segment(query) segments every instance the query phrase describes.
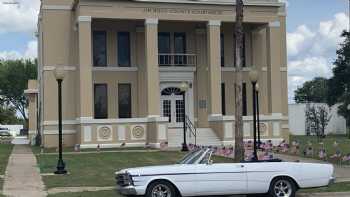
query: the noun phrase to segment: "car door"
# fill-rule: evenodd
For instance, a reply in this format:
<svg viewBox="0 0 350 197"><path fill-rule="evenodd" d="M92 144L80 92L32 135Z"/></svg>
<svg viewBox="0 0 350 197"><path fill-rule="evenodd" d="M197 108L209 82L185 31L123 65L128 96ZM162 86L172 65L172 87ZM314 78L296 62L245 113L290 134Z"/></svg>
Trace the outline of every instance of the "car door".
<svg viewBox="0 0 350 197"><path fill-rule="evenodd" d="M196 183L195 183L198 196L199 195L218 195L237 194L241 194L246 193L247 189L247 182L246 169L244 164L238 163L229 163L225 164L224 163L220 164L198 164L196 170Z"/></svg>
<svg viewBox="0 0 350 197"><path fill-rule="evenodd" d="M270 183L273 178L273 177L286 173L284 172L288 170L288 167L285 162L251 162L245 164L246 168L247 178L247 190L251 193L266 193L269 189ZM300 170L297 168L291 170L298 172Z"/></svg>

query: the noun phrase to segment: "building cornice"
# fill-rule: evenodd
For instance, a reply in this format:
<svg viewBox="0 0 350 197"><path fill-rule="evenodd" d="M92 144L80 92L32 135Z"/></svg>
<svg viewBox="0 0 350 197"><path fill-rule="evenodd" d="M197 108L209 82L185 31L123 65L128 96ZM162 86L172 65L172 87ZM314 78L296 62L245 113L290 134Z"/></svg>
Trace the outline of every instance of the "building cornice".
<svg viewBox="0 0 350 197"><path fill-rule="evenodd" d="M236 5L235 1L221 0L199 0L195 1L191 0L132 0L135 2L141 2L160 3L170 3L189 4L198 4L217 5ZM249 6L269 6L280 7L285 5L284 3L280 2L277 0L244 0L244 5Z"/></svg>
<svg viewBox="0 0 350 197"><path fill-rule="evenodd" d="M44 10L70 10L68 11L72 10L73 6L74 5L43 5L41 9Z"/></svg>

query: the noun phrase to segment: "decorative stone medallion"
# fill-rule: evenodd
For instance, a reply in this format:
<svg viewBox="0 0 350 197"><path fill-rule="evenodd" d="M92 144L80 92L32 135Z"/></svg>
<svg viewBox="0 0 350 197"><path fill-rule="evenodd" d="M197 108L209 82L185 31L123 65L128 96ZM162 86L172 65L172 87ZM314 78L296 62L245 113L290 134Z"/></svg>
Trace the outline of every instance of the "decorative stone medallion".
<svg viewBox="0 0 350 197"><path fill-rule="evenodd" d="M131 139L134 140L144 140L146 137L146 130L144 125L135 125L130 127L131 133Z"/></svg>
<svg viewBox="0 0 350 197"><path fill-rule="evenodd" d="M140 126L135 126L132 131L133 137L138 139L143 137L144 135L144 128Z"/></svg>
<svg viewBox="0 0 350 197"><path fill-rule="evenodd" d="M259 127L260 125L260 135L263 136L267 136L268 135L267 131L268 129L267 128L267 124L265 123L260 123Z"/></svg>
<svg viewBox="0 0 350 197"><path fill-rule="evenodd" d="M108 141L112 140L112 130L110 126L101 126L97 128L98 132L98 140L101 141Z"/></svg>

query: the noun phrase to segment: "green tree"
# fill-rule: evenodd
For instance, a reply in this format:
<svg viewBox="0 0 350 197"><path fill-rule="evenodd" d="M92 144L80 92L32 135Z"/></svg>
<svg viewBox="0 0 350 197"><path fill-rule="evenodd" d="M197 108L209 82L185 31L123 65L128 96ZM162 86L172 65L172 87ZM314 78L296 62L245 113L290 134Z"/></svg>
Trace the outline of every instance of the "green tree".
<svg viewBox="0 0 350 197"><path fill-rule="evenodd" d="M26 110L28 106L28 102L24 94L24 90L28 88L27 87L28 80L37 78L37 60L6 60L0 61L0 95L4 103L5 103L9 106L13 107L14 110L20 113L24 120L27 121L28 119L26 114Z"/></svg>
<svg viewBox="0 0 350 197"><path fill-rule="evenodd" d="M327 102L328 92L328 79L320 77L317 77L313 79L313 80L305 82L302 87L299 87L295 92L295 96L294 98L296 103L303 103L310 102L321 103L325 103Z"/></svg>
<svg viewBox="0 0 350 197"><path fill-rule="evenodd" d="M343 32L342 36L345 40L340 46L340 47L337 51L337 58L334 63L335 67L333 69L333 77L329 81L329 85L328 104L333 105L336 103L340 103L343 104L339 106L338 113L347 119L348 125L350 122L350 110L347 108L350 103L350 32Z"/></svg>

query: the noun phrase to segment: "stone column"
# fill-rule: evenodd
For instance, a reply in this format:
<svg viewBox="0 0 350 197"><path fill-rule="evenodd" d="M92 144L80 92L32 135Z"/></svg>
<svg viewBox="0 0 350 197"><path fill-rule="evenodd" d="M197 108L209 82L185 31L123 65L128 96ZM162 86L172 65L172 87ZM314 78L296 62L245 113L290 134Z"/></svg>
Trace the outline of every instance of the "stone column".
<svg viewBox="0 0 350 197"><path fill-rule="evenodd" d="M145 99L148 101L146 103L147 107L147 113L148 117L160 117L160 99L159 76L158 53L158 19L150 18L145 20L145 73L145 78L144 84L145 82L146 95Z"/></svg>
<svg viewBox="0 0 350 197"><path fill-rule="evenodd" d="M208 86L209 94L208 92L209 102L208 111L211 116L222 116L221 105L221 66L220 43L220 28L221 22L212 20L207 23L207 43L208 77Z"/></svg>
<svg viewBox="0 0 350 197"><path fill-rule="evenodd" d="M28 83L28 89L24 91L25 94L28 100L28 136L31 143L32 144L36 143L35 142L35 138L38 133L37 125L38 121L38 110L37 106L38 98L38 88L37 81L35 80L29 80Z"/></svg>
<svg viewBox="0 0 350 197"><path fill-rule="evenodd" d="M79 45L79 70L78 75L79 81L78 79L79 87L79 106L78 115L81 120L86 119L93 119L93 92L92 69L93 64L92 55L92 35L91 20L92 20L90 16L80 16L78 19Z"/></svg>
<svg viewBox="0 0 350 197"><path fill-rule="evenodd" d="M267 51L266 49L267 55L267 75L268 97L269 101L268 102L268 112L272 114L281 114L282 110L282 98L281 100L282 92L281 77L281 73L280 69L282 65L282 54L283 56L281 26L280 20L274 22L270 22L266 28L266 41Z"/></svg>

